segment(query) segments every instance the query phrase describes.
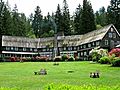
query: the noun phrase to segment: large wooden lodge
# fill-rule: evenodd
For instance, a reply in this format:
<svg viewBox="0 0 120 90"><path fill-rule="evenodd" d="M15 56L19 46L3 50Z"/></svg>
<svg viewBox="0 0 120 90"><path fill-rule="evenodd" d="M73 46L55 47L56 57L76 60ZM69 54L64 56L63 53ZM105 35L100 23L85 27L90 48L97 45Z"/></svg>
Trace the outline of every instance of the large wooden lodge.
<svg viewBox="0 0 120 90"><path fill-rule="evenodd" d="M120 36L118 32L114 26L115 25L111 25L113 24L106 26L98 30L93 31L85 34L84 35L80 35L62 36L57 36L57 38L58 50L60 55L67 54L71 56L77 56L81 59L82 59L86 60L89 54L89 51L94 48L97 47L98 47L110 50L111 49L120 44ZM54 37L44 38L38 38L34 39L25 37L9 36L5 36L3 35L0 39L1 39L0 46L0 55L3 57L7 56L8 57L14 56L21 57L33 57L35 55L39 54L41 56L46 56L50 58L51 59L53 55L54 47Z"/></svg>

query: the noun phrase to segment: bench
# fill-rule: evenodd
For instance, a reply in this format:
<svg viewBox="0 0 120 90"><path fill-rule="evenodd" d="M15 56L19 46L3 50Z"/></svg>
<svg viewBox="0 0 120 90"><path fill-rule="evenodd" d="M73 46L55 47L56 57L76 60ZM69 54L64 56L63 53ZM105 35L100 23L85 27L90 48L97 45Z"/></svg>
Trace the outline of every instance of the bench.
<svg viewBox="0 0 120 90"><path fill-rule="evenodd" d="M99 72L90 72L90 78L99 78L100 77Z"/></svg>
<svg viewBox="0 0 120 90"><path fill-rule="evenodd" d="M56 62L54 63L52 64L54 65L58 65L60 64Z"/></svg>
<svg viewBox="0 0 120 90"><path fill-rule="evenodd" d="M46 75L47 73L46 69L41 69L41 70L37 72L35 70L34 74L37 75Z"/></svg>

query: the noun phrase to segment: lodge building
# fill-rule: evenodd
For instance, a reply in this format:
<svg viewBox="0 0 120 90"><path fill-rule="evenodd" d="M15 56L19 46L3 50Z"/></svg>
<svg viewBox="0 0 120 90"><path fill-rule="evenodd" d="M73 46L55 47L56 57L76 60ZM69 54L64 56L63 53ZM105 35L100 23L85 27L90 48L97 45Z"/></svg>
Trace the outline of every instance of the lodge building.
<svg viewBox="0 0 120 90"><path fill-rule="evenodd" d="M118 32L114 26L115 25L111 24L109 25L104 27L98 30L93 31L82 35L78 35L64 36L57 36L57 43L59 54L60 55L67 54L71 56L77 56L81 59L82 59L86 60L89 55L89 51L94 48L97 47L103 48L109 50L110 50L116 46L120 44L120 36ZM0 56L4 57L8 56L7 57L15 56L20 57L33 57L35 55L46 56L50 58L51 59L53 55L54 47L54 37L44 38L36 38L36 39L24 37L10 36L6 36L4 35L0 37Z"/></svg>

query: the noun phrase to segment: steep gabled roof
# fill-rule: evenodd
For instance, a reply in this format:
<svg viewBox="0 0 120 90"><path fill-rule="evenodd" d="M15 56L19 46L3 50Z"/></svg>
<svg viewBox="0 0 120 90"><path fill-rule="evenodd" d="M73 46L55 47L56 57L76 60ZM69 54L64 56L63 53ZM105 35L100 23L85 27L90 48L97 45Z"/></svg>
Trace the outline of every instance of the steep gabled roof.
<svg viewBox="0 0 120 90"><path fill-rule="evenodd" d="M108 25L100 29L92 31L83 35L81 41L79 41L78 45L79 45L91 42L99 40L101 40L105 35L111 27L112 26L115 28L113 24L109 24L111 25ZM114 30L118 31L116 29ZM117 33L118 33L119 32L117 32Z"/></svg>

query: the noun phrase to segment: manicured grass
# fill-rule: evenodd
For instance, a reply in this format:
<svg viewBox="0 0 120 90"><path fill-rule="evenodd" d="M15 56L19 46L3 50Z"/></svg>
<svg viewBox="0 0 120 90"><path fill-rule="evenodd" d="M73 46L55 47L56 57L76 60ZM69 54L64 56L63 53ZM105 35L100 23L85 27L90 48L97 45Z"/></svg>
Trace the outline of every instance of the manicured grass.
<svg viewBox="0 0 120 90"><path fill-rule="evenodd" d="M81 61L83 62L59 62L59 64L58 66L54 66L53 63L55 62L26 62L22 63L16 62L6 62L0 63L0 87L17 88L21 90L44 90L46 86L47 86L52 83L57 84L75 85L76 86L87 85L100 86L98 85L113 86L120 85L120 68L118 67L111 67L110 65L92 64L88 63L90 62L85 62ZM44 68L47 70L48 74L46 75L34 75L33 71L38 71L42 68ZM99 70L100 72L100 78L90 78L89 75L90 72L97 71L95 70ZM68 71L73 71L72 73L68 73Z"/></svg>

